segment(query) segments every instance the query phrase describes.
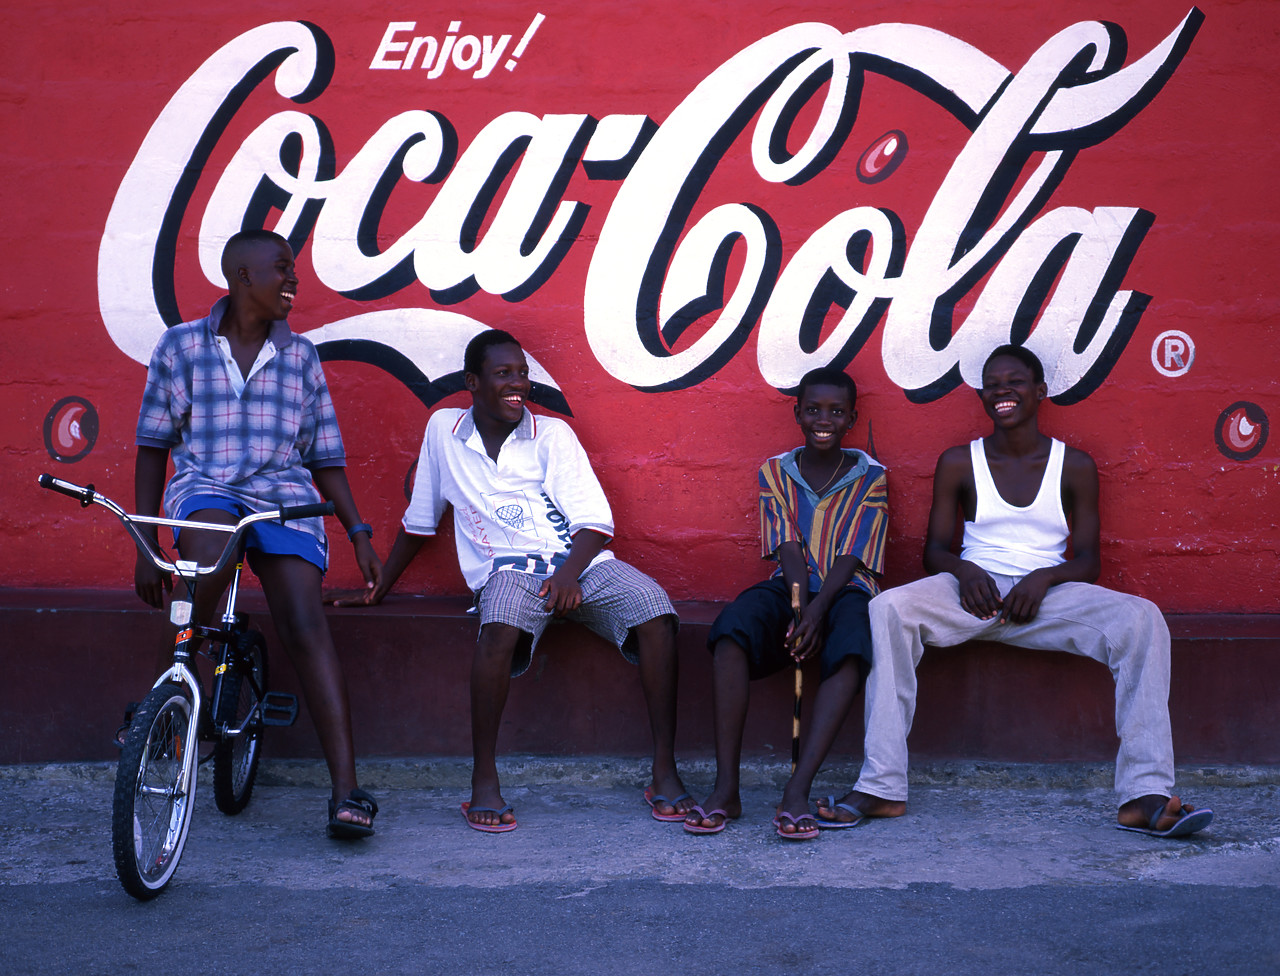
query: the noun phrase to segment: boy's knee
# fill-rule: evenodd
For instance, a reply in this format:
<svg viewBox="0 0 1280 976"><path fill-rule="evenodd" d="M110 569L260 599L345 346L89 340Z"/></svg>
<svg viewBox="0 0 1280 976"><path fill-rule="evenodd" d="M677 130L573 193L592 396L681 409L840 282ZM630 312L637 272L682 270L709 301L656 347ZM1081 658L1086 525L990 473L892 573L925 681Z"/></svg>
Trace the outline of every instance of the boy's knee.
<svg viewBox="0 0 1280 976"><path fill-rule="evenodd" d="M670 615L663 615L651 619L632 628L633 632L640 647L651 646L660 646L664 643L670 643L673 647L676 630L675 618Z"/></svg>
<svg viewBox="0 0 1280 976"><path fill-rule="evenodd" d="M313 614L304 614L283 619L273 618L273 623L282 642L294 657L310 659L331 655L335 649L327 622L322 613Z"/></svg>
<svg viewBox="0 0 1280 976"><path fill-rule="evenodd" d="M744 647L731 637L720 637L711 648L713 659L732 659L745 658L747 653Z"/></svg>
<svg viewBox="0 0 1280 976"><path fill-rule="evenodd" d="M490 623L484 625L481 629L475 652L476 660L496 660L509 663L512 658L522 632L518 628L502 623Z"/></svg>

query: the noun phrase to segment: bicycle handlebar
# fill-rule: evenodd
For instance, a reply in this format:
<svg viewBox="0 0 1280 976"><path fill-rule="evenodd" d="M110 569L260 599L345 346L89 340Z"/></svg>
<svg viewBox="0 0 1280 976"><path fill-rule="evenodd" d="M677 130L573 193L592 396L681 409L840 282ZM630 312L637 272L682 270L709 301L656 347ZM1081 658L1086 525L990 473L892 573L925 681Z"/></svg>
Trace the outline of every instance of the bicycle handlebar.
<svg viewBox="0 0 1280 976"><path fill-rule="evenodd" d="M37 480L40 486L47 489L52 490L78 500L83 507L87 507L93 503L96 494L93 484L83 488L55 478L47 473L42 473Z"/></svg>
<svg viewBox="0 0 1280 976"><path fill-rule="evenodd" d="M299 519L318 516L334 515L335 505L331 500L324 502L296 506L283 506L279 511L279 519L282 523L289 520Z"/></svg>
<svg viewBox="0 0 1280 976"><path fill-rule="evenodd" d="M292 506L249 514L234 525L216 524L127 514L118 504L99 492L91 485L84 487L58 479L44 472L37 480L40 486L75 499L85 508L94 503L106 508L118 517L139 548L160 570L185 576L190 572L190 563L185 571L176 561L167 561L157 549L157 544L138 528L139 524L168 525L180 528L196 528L229 533L229 538L222 554L215 565L198 567L194 571L196 575L208 575L222 571L238 548L240 540L249 526L257 522L275 519L282 523L286 521L333 514L335 506L332 501Z"/></svg>

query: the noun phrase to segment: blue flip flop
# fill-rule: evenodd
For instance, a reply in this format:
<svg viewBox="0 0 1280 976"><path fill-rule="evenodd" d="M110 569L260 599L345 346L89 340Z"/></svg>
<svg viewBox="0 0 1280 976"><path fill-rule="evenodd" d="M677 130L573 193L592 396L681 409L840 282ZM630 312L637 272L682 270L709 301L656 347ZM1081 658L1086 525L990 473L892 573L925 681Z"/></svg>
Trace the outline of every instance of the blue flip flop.
<svg viewBox="0 0 1280 976"><path fill-rule="evenodd" d="M1188 810L1183 804L1179 808L1179 819L1168 829L1161 831L1155 827L1167 809L1167 804L1154 811L1147 827L1136 827L1118 824L1118 829L1141 833L1158 838L1173 838L1187 836L1207 827L1213 821L1213 812L1209 809Z"/></svg>
<svg viewBox="0 0 1280 976"><path fill-rule="evenodd" d="M819 813L815 818L820 830L835 830L855 828L865 823L868 818L860 811L851 805L835 802L834 795L829 795L824 803L819 803L819 809L838 810L844 810L852 814L854 819L847 821L825 818Z"/></svg>
<svg viewBox="0 0 1280 976"><path fill-rule="evenodd" d="M650 786L644 790L643 797L646 803L650 806L653 819L662 822L673 823L685 821L688 811L680 812L675 809L680 801L693 798L687 792L670 799L661 794L656 794ZM658 804L671 806L674 812L670 814L661 814L657 808Z"/></svg>
<svg viewBox="0 0 1280 976"><path fill-rule="evenodd" d="M470 828L479 832L490 833L500 833L509 832L516 829L518 825L515 821L509 823L483 824L472 821L469 816L469 812L477 812L494 813L500 817L509 812L514 814L513 807L509 804L500 809L484 807L472 807L469 801L461 803L461 811L467 824Z"/></svg>

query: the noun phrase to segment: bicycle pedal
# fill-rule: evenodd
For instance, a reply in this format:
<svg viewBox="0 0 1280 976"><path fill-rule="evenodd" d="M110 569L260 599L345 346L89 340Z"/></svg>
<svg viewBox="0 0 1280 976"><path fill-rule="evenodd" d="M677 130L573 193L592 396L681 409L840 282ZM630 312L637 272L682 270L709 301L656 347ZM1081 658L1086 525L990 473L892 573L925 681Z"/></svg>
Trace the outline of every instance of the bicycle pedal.
<svg viewBox="0 0 1280 976"><path fill-rule="evenodd" d="M292 694L276 692L268 692L261 701L261 718L263 726L282 727L292 726L296 721L299 709L297 697Z"/></svg>

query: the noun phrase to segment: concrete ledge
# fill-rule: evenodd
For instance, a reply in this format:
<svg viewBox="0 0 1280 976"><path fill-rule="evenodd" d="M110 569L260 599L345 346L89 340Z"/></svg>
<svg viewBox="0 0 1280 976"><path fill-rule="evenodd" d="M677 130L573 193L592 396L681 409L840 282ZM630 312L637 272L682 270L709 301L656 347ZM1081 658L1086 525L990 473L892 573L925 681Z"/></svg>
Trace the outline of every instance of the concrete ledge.
<svg viewBox="0 0 1280 976"><path fill-rule="evenodd" d="M1008 763L961 761L925 761L914 763L908 780L915 786L945 785L966 789L1110 789L1115 769L1110 763ZM561 757L519 755L500 758L499 767L504 784L536 788L541 785L641 790L648 781L648 760L601 756ZM470 758L438 756L362 759L357 763L362 784L370 789L470 789ZM37 763L0 766L0 785L93 783L111 787L117 770L115 762L101 761L86 763ZM1280 786L1280 765L1180 765L1177 769L1177 788ZM256 784L267 787L329 788L326 765L319 759L263 759ZM770 787L781 791L789 774L789 759L745 757L742 766L742 788ZM829 789L846 789L858 777L858 762L834 761L823 768L817 785L832 784ZM690 785L709 790L716 771L713 759L693 759L681 761L681 772ZM209 772L202 768L202 790Z"/></svg>
<svg viewBox="0 0 1280 976"><path fill-rule="evenodd" d="M110 738L126 701L139 699L155 678L169 629L165 619L122 591L0 589L0 631L6 634L5 679L0 685L0 764L112 760ZM919 670L919 709L910 744L917 762L948 760L1111 764L1115 749L1112 679L1098 664L1065 654L1031 652L996 644L975 643L927 653ZM358 755L469 757L468 669L476 628L464 598L394 597L377 609L331 611L330 620L350 686ZM1280 764L1280 726L1274 720L1274 703L1280 695L1280 615L1169 615L1173 640L1173 687L1170 706L1180 763ZM641 761L649 751L647 719L635 670L605 643L575 624L554 625L528 674L513 683L499 748L506 754L572 757L605 754L619 761ZM704 760L712 754L710 661L704 643L718 604L681 603L680 757ZM791 681L783 674L754 684L745 747L746 755L784 762L790 751ZM273 730L267 741L267 757L311 760L319 752L306 711L294 729ZM245 604L273 648L270 683L278 690L297 692L296 676L277 643L260 596L250 593ZM855 762L861 753L861 723L854 717L836 742L831 763Z"/></svg>

